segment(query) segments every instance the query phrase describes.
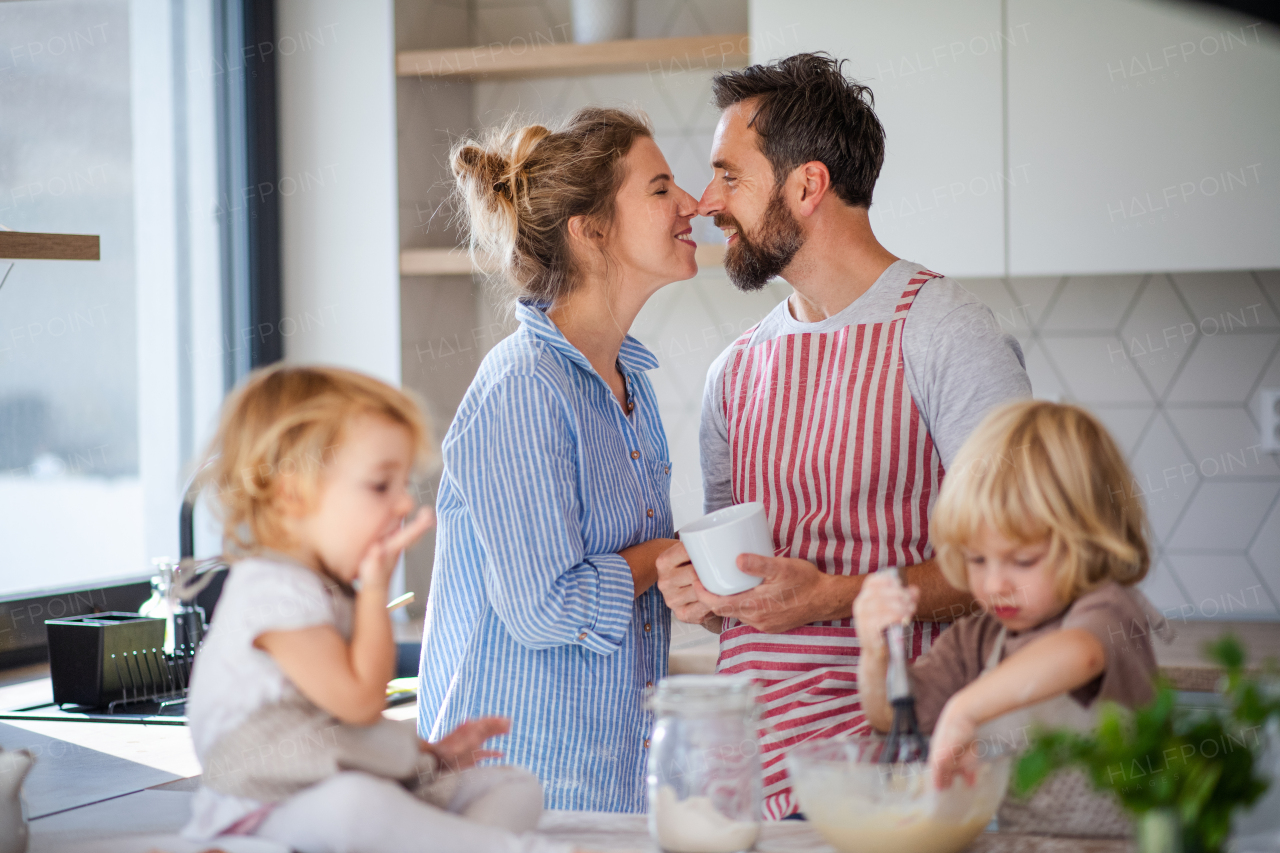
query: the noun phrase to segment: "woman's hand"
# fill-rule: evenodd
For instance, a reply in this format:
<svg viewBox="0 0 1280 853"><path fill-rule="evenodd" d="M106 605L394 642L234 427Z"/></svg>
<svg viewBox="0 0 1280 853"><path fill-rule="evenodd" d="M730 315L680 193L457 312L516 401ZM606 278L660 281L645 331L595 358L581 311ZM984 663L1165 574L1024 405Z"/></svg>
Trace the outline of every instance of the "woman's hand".
<svg viewBox="0 0 1280 853"><path fill-rule="evenodd" d="M657 578L656 583L674 617L679 621L691 624L705 623L709 618L715 616L708 607L700 601L699 592L706 593L697 576L684 544L677 540L657 557L655 564Z"/></svg>
<svg viewBox="0 0 1280 853"><path fill-rule="evenodd" d="M968 710L966 704L966 691L962 690L947 701L936 723L929 747L929 762L934 784L940 789L949 787L957 775L962 776L970 786L975 782L978 760L975 745L978 722Z"/></svg>
<svg viewBox="0 0 1280 853"><path fill-rule="evenodd" d="M884 631L890 625L904 623L911 620L916 611L920 593L917 587L902 587L894 572L876 572L865 577L859 594L853 603L853 616L855 620L855 629L864 653L881 654L885 649L883 637Z"/></svg>
<svg viewBox="0 0 1280 853"><path fill-rule="evenodd" d="M422 506L417 513L402 526L386 536L372 543L359 564L358 578L362 589L367 586L383 591L388 586L401 552L415 541L435 524L435 513L430 507Z"/></svg>
<svg viewBox="0 0 1280 853"><path fill-rule="evenodd" d="M511 721L507 718L493 716L479 718L465 722L444 737L434 743L419 740L420 751L432 753L443 766L454 772L472 767L480 760L502 757L503 752L479 748L490 738L509 733Z"/></svg>
<svg viewBox="0 0 1280 853"><path fill-rule="evenodd" d="M633 595L637 598L651 587L659 578L658 560L662 554L680 543L673 539L657 538L624 549L618 553L627 563L633 575Z"/></svg>

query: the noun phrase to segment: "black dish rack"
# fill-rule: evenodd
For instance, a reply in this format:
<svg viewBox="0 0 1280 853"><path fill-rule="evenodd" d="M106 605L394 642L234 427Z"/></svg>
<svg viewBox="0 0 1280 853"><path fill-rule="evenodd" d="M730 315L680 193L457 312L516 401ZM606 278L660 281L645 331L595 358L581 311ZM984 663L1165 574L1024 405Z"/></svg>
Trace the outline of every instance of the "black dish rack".
<svg viewBox="0 0 1280 853"><path fill-rule="evenodd" d="M194 505L199 493L193 476L180 507L180 559L176 564L165 561L161 573L173 605L172 636L166 639L168 619L118 611L87 614L67 618L46 620L53 702L0 714L0 718L108 720L122 722L185 722L185 704L195 658L207 629L204 609L195 603L195 597L216 579L218 588L225 565L221 558L194 560Z"/></svg>
<svg viewBox="0 0 1280 853"><path fill-rule="evenodd" d="M202 614L194 607L175 615L175 641L171 651L166 650L166 619L130 613L107 612L46 621L54 705L100 710L109 714L138 712L144 708L154 714L172 713L184 704L194 658L204 631Z"/></svg>

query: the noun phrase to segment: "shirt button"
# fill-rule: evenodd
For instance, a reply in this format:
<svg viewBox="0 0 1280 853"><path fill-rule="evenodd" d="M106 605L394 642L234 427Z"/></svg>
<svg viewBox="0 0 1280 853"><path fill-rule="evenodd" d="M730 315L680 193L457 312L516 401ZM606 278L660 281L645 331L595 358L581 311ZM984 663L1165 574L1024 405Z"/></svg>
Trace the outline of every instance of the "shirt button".
<svg viewBox="0 0 1280 853"><path fill-rule="evenodd" d="M647 508L646 513L647 517L651 518L654 517L654 510L651 508Z"/></svg>
<svg viewBox="0 0 1280 853"><path fill-rule="evenodd" d="M630 454L631 459L635 460L640 458L640 451L633 450Z"/></svg>
<svg viewBox="0 0 1280 853"><path fill-rule="evenodd" d="M588 633L584 632L578 635L578 640L583 641L587 638L587 634Z"/></svg>
<svg viewBox="0 0 1280 853"><path fill-rule="evenodd" d="M651 630L651 624L649 623L645 623L644 626L644 631L646 632L650 632Z"/></svg>
<svg viewBox="0 0 1280 853"><path fill-rule="evenodd" d="M645 749L648 749L650 746L650 738L645 738L643 744Z"/></svg>
<svg viewBox="0 0 1280 853"><path fill-rule="evenodd" d="M653 682L651 681L647 681L646 683L646 687L649 688L653 687Z"/></svg>

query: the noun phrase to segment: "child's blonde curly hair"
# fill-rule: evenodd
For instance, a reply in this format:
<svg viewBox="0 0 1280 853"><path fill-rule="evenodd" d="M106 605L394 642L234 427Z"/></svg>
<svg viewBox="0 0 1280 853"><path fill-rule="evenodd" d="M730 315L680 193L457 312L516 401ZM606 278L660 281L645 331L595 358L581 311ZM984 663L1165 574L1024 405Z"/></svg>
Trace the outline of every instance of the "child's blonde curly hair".
<svg viewBox="0 0 1280 853"><path fill-rule="evenodd" d="M225 403L217 431L207 451L200 479L201 486L214 488L216 509L224 530L224 547L231 555L255 553L262 549L288 546L278 499L283 481L292 477L295 492L310 503L317 496L324 472L354 419L363 415L380 416L404 427L410 434L417 464L428 458L428 429L418 403L406 393L361 373L338 368L276 365L253 372Z"/></svg>
<svg viewBox="0 0 1280 853"><path fill-rule="evenodd" d="M1131 473L1117 445L1096 418L1082 408L1043 401L1027 400L1006 404L989 413L964 444L946 475L931 521L931 536L943 576L957 589L968 590L964 549L976 540L985 524L1014 542L1029 543L1050 539L1050 557L1058 566L1056 592L1061 600L1070 601L1109 580L1128 586L1144 578L1150 565L1146 516Z"/></svg>

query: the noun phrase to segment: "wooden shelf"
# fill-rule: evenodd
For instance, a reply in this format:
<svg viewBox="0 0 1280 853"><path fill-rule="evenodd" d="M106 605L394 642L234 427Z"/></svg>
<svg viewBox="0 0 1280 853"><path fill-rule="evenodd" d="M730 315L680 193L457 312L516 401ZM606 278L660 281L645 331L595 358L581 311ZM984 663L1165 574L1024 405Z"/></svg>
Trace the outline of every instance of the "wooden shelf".
<svg viewBox="0 0 1280 853"><path fill-rule="evenodd" d="M9 259L82 260L99 261L100 257L99 235L87 235L4 231L0 229L0 258Z"/></svg>
<svg viewBox="0 0 1280 853"><path fill-rule="evenodd" d="M434 248L436 249L403 249L400 254L400 275L405 276L442 275L464 275L482 271L474 267L468 254L464 249Z"/></svg>
<svg viewBox="0 0 1280 853"><path fill-rule="evenodd" d="M473 265L465 249L434 248L436 249L405 249L400 252L400 275L405 276L462 275L485 272L484 270ZM724 244L708 244L697 246L695 256L700 268L722 267L725 248Z"/></svg>
<svg viewBox="0 0 1280 853"><path fill-rule="evenodd" d="M747 63L749 48L748 34L720 35L642 40L634 39L588 44L558 43L496 43L492 45L438 50L401 51L396 56L396 74L401 77L467 77L497 79L539 76L557 76L644 71L665 75L697 70L741 67Z"/></svg>

